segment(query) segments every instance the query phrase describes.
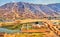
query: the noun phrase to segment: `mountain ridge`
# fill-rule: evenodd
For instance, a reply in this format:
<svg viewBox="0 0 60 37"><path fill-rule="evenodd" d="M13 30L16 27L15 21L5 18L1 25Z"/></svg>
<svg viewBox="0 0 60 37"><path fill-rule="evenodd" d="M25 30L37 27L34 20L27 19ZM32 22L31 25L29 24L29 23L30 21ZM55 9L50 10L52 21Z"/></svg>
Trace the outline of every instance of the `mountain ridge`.
<svg viewBox="0 0 60 37"><path fill-rule="evenodd" d="M17 3L8 3L2 6L0 6L0 17L8 18L12 18L10 19L15 18L37 18L50 17L59 17L60 15L60 3L52 4L45 5L39 4L32 4L23 2L19 2Z"/></svg>

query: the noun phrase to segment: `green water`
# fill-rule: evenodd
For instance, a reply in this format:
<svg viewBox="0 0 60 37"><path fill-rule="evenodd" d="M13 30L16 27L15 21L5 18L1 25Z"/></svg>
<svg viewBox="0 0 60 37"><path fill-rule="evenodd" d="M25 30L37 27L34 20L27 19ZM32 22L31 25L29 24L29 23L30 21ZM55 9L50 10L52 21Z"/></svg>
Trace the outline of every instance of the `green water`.
<svg viewBox="0 0 60 37"><path fill-rule="evenodd" d="M20 32L20 30L11 30L4 28L0 28L0 32L9 33L13 33Z"/></svg>

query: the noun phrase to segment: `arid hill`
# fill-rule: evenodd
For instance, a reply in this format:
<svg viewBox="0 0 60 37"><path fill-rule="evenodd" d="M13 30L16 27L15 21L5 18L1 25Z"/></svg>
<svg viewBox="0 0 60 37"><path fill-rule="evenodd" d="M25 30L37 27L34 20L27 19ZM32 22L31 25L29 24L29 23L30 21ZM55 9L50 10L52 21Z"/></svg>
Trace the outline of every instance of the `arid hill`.
<svg viewBox="0 0 60 37"><path fill-rule="evenodd" d="M45 5L41 4L33 4L22 2L18 2L16 3L8 3L4 5L0 6L0 17L6 19L7 18L8 19L21 18L37 18L50 17L50 16L53 17L59 17L60 15L60 3L52 4Z"/></svg>

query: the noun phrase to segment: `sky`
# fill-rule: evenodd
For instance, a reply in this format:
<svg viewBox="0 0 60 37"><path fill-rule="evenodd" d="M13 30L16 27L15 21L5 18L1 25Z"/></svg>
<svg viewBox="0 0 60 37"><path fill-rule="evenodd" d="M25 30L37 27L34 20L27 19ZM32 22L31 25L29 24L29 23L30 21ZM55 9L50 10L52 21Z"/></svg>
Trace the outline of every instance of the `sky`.
<svg viewBox="0 0 60 37"><path fill-rule="evenodd" d="M60 3L60 0L0 0L0 6L6 4L6 3L15 2L26 2L36 4L51 4L56 3Z"/></svg>

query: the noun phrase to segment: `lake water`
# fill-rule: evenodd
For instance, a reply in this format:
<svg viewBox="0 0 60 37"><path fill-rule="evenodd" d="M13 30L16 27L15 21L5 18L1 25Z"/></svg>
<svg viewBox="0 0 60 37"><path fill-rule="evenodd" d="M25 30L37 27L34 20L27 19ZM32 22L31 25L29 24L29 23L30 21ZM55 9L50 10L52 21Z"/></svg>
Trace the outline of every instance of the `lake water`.
<svg viewBox="0 0 60 37"><path fill-rule="evenodd" d="M21 32L19 31L21 30L11 30L4 28L0 28L0 32L11 33Z"/></svg>

